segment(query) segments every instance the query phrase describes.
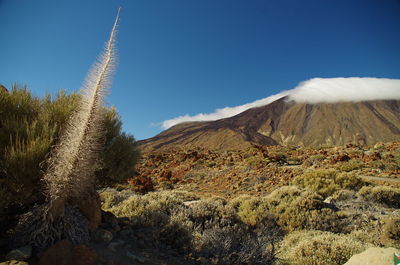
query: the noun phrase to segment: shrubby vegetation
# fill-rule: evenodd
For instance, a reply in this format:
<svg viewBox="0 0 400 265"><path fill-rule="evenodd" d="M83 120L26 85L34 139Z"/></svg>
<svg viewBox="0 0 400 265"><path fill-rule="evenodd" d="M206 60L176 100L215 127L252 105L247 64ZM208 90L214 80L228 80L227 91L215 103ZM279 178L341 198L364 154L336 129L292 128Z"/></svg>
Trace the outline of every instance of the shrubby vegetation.
<svg viewBox="0 0 400 265"><path fill-rule="evenodd" d="M280 264L284 265L288 264L293 265L314 265L337 264L343 264L353 255L361 252L367 248L367 246L358 240L348 235L336 234L330 232L318 231L297 231L286 236L282 242L279 250Z"/></svg>
<svg viewBox="0 0 400 265"><path fill-rule="evenodd" d="M358 193L359 195L363 197L367 200L374 202L381 203L389 207L398 208L400 207L400 189L387 186L366 186L361 189Z"/></svg>
<svg viewBox="0 0 400 265"><path fill-rule="evenodd" d="M337 168L338 170L348 172L362 168L362 164L359 162L355 160L349 160L349 161L338 164Z"/></svg>
<svg viewBox="0 0 400 265"><path fill-rule="evenodd" d="M79 95L74 93L68 95L62 90L54 97L48 94L43 99L33 96L26 87L13 86L11 91L0 90L0 144L1 148L0 153L0 216L4 216L9 211L29 206L33 203L43 199L41 191L42 187L41 177L46 169L46 158L52 146L56 144L71 114L76 108ZM101 162L96 173L98 185L102 186L120 182L132 176L134 167L138 157L138 152L134 138L121 131L121 120L114 108L104 110L106 121L105 127L108 132L104 140L105 147L101 153Z"/></svg>
<svg viewBox="0 0 400 265"><path fill-rule="evenodd" d="M326 156L322 155L313 155L304 160L303 164L304 166L309 167L316 165L322 161L326 159Z"/></svg>
<svg viewBox="0 0 400 265"><path fill-rule="evenodd" d="M373 245L399 247L400 222L398 217L389 217L378 220L370 219L367 214L361 221L365 222L365 226L353 226L351 215L328 207L323 201L323 197L312 191L294 186L284 186L263 197L253 197L244 195L228 200L218 197L201 199L191 193L174 191L151 192L142 196L126 191L106 190L100 194L104 209L113 213L119 217L127 217L132 227L138 229L149 228L156 236L155 240L171 246L179 252L203 259L211 264L280 264L284 265L335 264L343 264L352 256ZM364 198L351 190L338 190L336 198L344 201ZM382 190L382 187L363 187L360 193L372 190ZM384 224L380 229L375 229L378 223Z"/></svg>
<svg viewBox="0 0 400 265"><path fill-rule="evenodd" d="M396 248L400 248L400 218L399 216L393 217L395 216L386 218L385 223L383 226L382 230L382 239L387 245L392 246Z"/></svg>
<svg viewBox="0 0 400 265"><path fill-rule="evenodd" d="M366 184L362 179L351 173L341 172L340 173L336 170L332 169L323 169L319 170L308 171L301 175L297 177L293 180L293 184L298 186L312 190L324 197L331 196L336 192L340 190L346 189L351 190L358 190Z"/></svg>
<svg viewBox="0 0 400 265"><path fill-rule="evenodd" d="M224 199L216 197L201 200L188 193L171 191L153 192L143 195L132 194L128 199L120 200L126 196L123 192L113 191L109 189L100 194L103 202L103 208L121 217L128 217L132 226L138 228L148 227L153 229L159 241L169 245L181 252L186 253L190 252L197 257L212 260L214 264L273 264L275 257L275 243L279 241L283 235L281 230L272 217L265 223L260 222L255 225L250 225L242 221L234 207Z"/></svg>

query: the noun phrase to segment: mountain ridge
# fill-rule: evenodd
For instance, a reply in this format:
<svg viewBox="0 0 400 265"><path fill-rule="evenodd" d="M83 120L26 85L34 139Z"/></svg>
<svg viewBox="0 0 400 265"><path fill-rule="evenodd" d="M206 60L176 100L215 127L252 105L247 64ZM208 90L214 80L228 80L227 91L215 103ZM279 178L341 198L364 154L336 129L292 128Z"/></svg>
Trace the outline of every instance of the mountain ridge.
<svg viewBox="0 0 400 265"><path fill-rule="evenodd" d="M187 122L176 125L151 138L139 142L141 148L147 150L174 147L178 146L185 147L203 147L213 149L242 149L255 144L260 145L295 145L306 146L339 145L350 143L360 143L370 145L380 142L396 141L400 140L400 100L374 100L354 102L322 103L298 103L288 100L288 97L283 97L267 105L250 109L231 117L213 121L197 122Z"/></svg>

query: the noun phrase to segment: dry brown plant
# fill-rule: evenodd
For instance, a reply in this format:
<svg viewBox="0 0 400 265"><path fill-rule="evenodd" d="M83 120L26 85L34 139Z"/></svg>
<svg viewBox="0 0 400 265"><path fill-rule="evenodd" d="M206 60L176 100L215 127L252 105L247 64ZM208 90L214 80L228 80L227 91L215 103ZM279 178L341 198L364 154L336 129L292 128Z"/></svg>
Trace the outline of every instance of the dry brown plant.
<svg viewBox="0 0 400 265"><path fill-rule="evenodd" d="M94 186L94 174L103 137L105 133L103 126L103 100L108 88L110 87L112 74L115 68L115 41L119 19L119 9L108 41L103 52L90 70L80 91L81 96L78 108L74 111L65 128L58 144L52 150L47 162L48 168L43 177L47 200L45 204L37 206L26 214L22 215L16 228L16 238L19 242L28 243L40 249L44 248L65 237L75 243L87 241L89 237L89 233L86 220L70 202L71 199L75 200L83 198Z"/></svg>

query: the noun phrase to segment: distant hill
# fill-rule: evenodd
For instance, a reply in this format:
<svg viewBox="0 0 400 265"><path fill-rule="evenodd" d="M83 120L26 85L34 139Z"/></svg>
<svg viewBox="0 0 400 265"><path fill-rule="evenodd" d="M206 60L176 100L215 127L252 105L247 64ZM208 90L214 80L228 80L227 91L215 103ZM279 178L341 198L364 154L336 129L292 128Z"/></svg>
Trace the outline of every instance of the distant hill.
<svg viewBox="0 0 400 265"><path fill-rule="evenodd" d="M253 144L264 145L295 145L306 146L339 145L358 142L371 145L377 142L400 141L400 100L385 100L354 102L326 103L310 104L288 101L286 96L265 106L250 109L232 117L215 121L199 122L189 122L176 125L161 133L156 136L139 142L142 149L154 149L174 147L203 147L211 149L240 149L248 147Z"/></svg>

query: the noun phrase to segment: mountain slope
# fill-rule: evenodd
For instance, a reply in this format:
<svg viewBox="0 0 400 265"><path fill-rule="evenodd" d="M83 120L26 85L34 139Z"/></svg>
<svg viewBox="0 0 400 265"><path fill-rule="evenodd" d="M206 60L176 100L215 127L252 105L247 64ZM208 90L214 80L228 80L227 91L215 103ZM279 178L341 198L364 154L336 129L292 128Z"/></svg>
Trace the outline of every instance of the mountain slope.
<svg viewBox="0 0 400 265"><path fill-rule="evenodd" d="M332 145L341 145L358 141L364 141L368 146L378 142L398 141L400 137L400 100L392 100L308 104L289 101L285 97L265 106L250 109L232 117L215 121L182 123L172 127L156 136L139 142L143 149L155 149L181 146L190 147L204 147L212 149L239 149L249 147L252 143L262 145L285 145L289 144L307 146Z"/></svg>

